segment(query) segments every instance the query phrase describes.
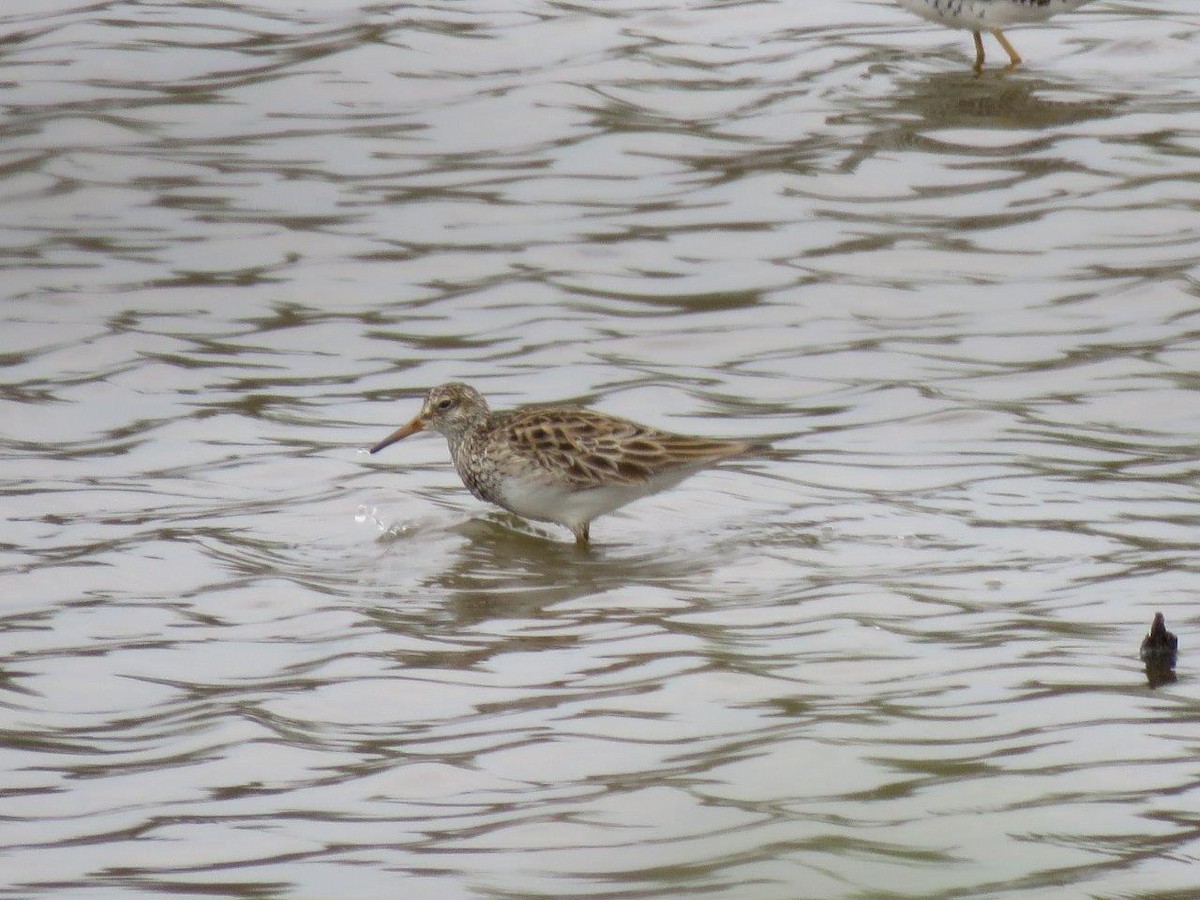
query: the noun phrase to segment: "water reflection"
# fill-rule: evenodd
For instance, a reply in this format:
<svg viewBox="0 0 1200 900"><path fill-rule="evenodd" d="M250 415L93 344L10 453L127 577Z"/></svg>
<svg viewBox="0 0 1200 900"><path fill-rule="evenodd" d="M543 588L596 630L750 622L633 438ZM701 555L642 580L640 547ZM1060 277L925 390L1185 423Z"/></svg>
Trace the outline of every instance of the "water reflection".
<svg viewBox="0 0 1200 900"><path fill-rule="evenodd" d="M1146 661L1145 665L1147 684L1152 688L1157 688L1166 685L1175 683L1177 679L1173 666L1161 661Z"/></svg>
<svg viewBox="0 0 1200 900"><path fill-rule="evenodd" d="M864 119L874 122L888 114L915 120L921 129L984 128L1002 133L1007 130L1045 132L1049 129L1111 118L1125 112L1130 98L1115 91L1094 95L1095 86L1087 83L1070 84L1059 77L1051 78L1030 73L992 73L976 76L969 72L927 73L918 79L898 77L888 94L877 99L871 116L849 121L859 125Z"/></svg>

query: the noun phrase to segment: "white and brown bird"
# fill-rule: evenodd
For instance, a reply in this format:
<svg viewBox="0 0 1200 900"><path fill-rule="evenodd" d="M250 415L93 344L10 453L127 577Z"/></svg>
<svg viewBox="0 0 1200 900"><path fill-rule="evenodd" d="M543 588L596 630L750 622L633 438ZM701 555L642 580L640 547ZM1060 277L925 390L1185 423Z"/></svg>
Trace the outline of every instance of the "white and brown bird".
<svg viewBox="0 0 1200 900"><path fill-rule="evenodd" d="M373 454L421 430L437 431L446 438L456 470L471 494L526 518L566 525L580 544L588 543L590 521L636 500L670 488L696 472L726 459L767 448L763 443L681 435L655 429L625 419L575 406L529 406L493 413L483 396L468 384L453 382L430 388L418 415L370 449Z"/></svg>
<svg viewBox="0 0 1200 900"><path fill-rule="evenodd" d="M1076 9L1092 0L895 0L903 7L921 17L951 28L972 31L976 52L974 68L978 71L982 69L985 58L982 31L990 32L1009 56L1011 66L1020 65L1022 58L1001 30L1013 24L1041 22L1059 13Z"/></svg>

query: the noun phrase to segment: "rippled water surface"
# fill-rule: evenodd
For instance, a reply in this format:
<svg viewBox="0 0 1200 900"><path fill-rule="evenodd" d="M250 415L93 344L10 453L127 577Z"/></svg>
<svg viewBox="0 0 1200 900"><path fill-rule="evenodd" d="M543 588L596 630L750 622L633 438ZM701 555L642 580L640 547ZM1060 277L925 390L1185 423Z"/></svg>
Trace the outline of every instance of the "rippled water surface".
<svg viewBox="0 0 1200 900"><path fill-rule="evenodd" d="M924 23L888 2L679 2L187 3L8 0L0 10L0 248L3 254L0 695L0 895L453 898L1195 897L1200 889L1200 706L1196 681L1200 420L1200 16L1193 0L1104 0L1011 35L1028 65L972 74L970 36ZM457 481L440 437L416 437L372 457L363 450L414 414L425 387L455 378L476 384L497 406L567 399L682 432L772 439L774 452L714 470L594 523L594 549L578 551L563 528L523 522L474 500ZM1178 670L1148 678L1136 648L1156 609L1181 639Z"/></svg>

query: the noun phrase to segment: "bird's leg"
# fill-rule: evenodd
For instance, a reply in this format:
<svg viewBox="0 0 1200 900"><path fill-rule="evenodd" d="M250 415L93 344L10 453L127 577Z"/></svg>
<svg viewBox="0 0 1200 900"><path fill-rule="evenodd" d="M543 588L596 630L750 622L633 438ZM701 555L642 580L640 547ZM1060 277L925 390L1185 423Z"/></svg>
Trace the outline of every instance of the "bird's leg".
<svg viewBox="0 0 1200 900"><path fill-rule="evenodd" d="M589 529L590 523L586 522L578 526L572 526L571 529L574 533L577 545L587 545L589 542Z"/></svg>
<svg viewBox="0 0 1200 900"><path fill-rule="evenodd" d="M1005 36L1000 29L996 29L991 32L996 39L1009 56L1011 61L1010 66L1015 66L1022 63L1022 58Z"/></svg>
<svg viewBox="0 0 1200 900"><path fill-rule="evenodd" d="M985 56L981 32L977 31L973 31L972 33L976 51L976 58L973 68L976 73L982 72Z"/></svg>

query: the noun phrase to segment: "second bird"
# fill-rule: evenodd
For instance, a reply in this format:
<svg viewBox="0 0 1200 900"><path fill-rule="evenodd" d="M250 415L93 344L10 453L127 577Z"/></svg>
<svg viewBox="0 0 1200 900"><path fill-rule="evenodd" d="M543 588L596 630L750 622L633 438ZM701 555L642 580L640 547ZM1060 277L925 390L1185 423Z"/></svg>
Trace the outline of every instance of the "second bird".
<svg viewBox="0 0 1200 900"><path fill-rule="evenodd" d="M675 485L694 473L726 459L766 448L755 442L679 435L576 406L530 406L494 413L478 390L457 381L430 389L418 415L370 449L373 454L423 429L439 432L447 439L456 470L466 486L477 497L529 519L559 523L571 529L578 543L588 543L590 522L598 516Z"/></svg>
<svg viewBox="0 0 1200 900"><path fill-rule="evenodd" d="M975 70L981 70L984 62L982 31L990 31L1007 53L1014 67L1022 62L1020 55L1004 35L1002 29L1012 24L1041 22L1058 13L1078 8L1091 0L896 0L901 6L923 18L952 28L970 30L973 35L976 51Z"/></svg>

